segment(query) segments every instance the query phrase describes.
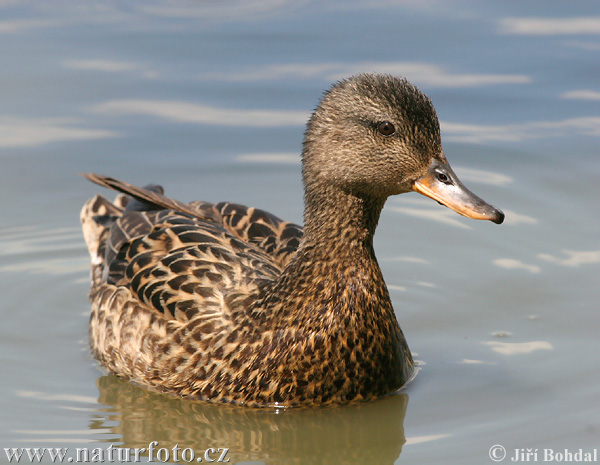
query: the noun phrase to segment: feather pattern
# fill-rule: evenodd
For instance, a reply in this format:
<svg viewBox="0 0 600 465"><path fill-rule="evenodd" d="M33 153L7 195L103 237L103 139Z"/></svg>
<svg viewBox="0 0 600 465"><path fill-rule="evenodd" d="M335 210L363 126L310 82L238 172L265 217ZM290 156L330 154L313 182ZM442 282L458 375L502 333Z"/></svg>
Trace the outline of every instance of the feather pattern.
<svg viewBox="0 0 600 465"><path fill-rule="evenodd" d="M89 180L120 192L113 203L98 194L86 203L81 212L82 229L91 257L91 302L90 339L94 354L108 370L147 388L187 398L252 406L324 404L368 400L397 390L413 376L414 362L398 322L373 249L373 236L387 196L414 190L415 182L429 179L447 164L440 143L439 125L431 101L406 81L383 75L360 75L334 85L326 94L308 123L302 155L305 196L305 227L289 223L263 210L233 203L181 202L165 196L160 186L138 187L113 178L94 174L83 175ZM500 223L500 211L493 220Z"/></svg>

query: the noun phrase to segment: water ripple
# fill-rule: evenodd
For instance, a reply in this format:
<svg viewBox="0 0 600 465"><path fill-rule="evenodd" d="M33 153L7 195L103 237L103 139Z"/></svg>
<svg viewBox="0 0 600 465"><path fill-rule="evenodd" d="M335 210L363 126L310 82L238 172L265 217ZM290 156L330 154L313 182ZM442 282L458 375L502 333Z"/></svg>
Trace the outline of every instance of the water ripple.
<svg viewBox="0 0 600 465"><path fill-rule="evenodd" d="M113 100L94 106L89 110L93 113L121 116L136 115L155 116L172 122L211 125L221 125L225 123L230 126L247 127L276 127L305 125L310 113L303 111L246 109L238 108L222 108L183 101L169 100L157 100L125 99L123 100Z"/></svg>
<svg viewBox="0 0 600 465"><path fill-rule="evenodd" d="M203 79L235 81L262 81L292 79L313 79L318 78L328 82L343 79L355 74L367 72L387 73L406 77L410 80L420 85L439 88L454 88L506 84L527 84L532 82L532 78L526 75L506 74L458 73L451 72L438 65L424 62L407 62L401 61L379 62L366 61L347 63L336 62L314 63L289 63L273 64L247 69L241 69L237 72L228 71L203 73L199 78Z"/></svg>
<svg viewBox="0 0 600 465"><path fill-rule="evenodd" d="M586 251L563 250L563 252L566 256L566 258L559 258L549 254L539 254L538 258L551 263L569 267L578 267L581 265L595 264L600 263L600 250Z"/></svg>
<svg viewBox="0 0 600 465"><path fill-rule="evenodd" d="M37 146L57 142L100 139L113 138L118 136L117 132L99 129L76 127L83 123L76 119L70 119L48 118L46 119L34 118L29 119L6 116L0 117L0 147L26 147Z"/></svg>
<svg viewBox="0 0 600 465"><path fill-rule="evenodd" d="M514 343L493 341L486 341L481 343L488 346L493 351L503 355L516 355L527 354L541 350L554 350L553 345L547 341L534 341L518 343Z"/></svg>
<svg viewBox="0 0 600 465"><path fill-rule="evenodd" d="M82 272L89 268L89 262L86 256L78 251L83 251L83 243L79 229L73 228L59 228L42 230L32 227L19 227L0 231L0 256L10 257L10 261L0 266L0 272L21 273L25 272L36 273L43 273L51 275L62 275Z"/></svg>

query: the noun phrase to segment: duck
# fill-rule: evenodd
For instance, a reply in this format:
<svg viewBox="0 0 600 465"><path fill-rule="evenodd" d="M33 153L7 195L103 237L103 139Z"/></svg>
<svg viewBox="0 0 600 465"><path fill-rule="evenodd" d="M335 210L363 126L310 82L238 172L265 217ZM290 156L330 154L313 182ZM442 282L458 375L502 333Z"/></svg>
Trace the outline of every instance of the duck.
<svg viewBox="0 0 600 465"><path fill-rule="evenodd" d="M108 371L146 389L193 400L258 407L295 407L364 402L397 392L415 375L415 363L400 327L373 247L374 233L387 197L416 191L468 218L502 223L505 213L468 191L451 168L442 149L440 127L432 101L406 79L384 74L358 74L334 83L323 95L307 124L301 154L304 195L304 227L288 222L266 211L236 203L182 202L165 196L162 186L139 187L105 175L83 174L88 180L119 192L114 202L98 194L86 202L81 212L82 231L91 257L91 311L89 335L92 353Z"/></svg>

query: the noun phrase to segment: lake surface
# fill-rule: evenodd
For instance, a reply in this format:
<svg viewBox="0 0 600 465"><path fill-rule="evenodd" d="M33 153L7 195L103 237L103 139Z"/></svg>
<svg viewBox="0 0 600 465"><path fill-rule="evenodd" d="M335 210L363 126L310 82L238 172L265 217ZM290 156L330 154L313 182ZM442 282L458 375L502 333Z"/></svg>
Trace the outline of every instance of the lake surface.
<svg viewBox="0 0 600 465"><path fill-rule="evenodd" d="M228 448L229 464L484 464L500 457L502 445L510 457L519 448L557 451L600 448L600 314L599 310L600 244L600 6L595 2L523 1L245 1L17 2L0 2L0 192L2 201L0 224L0 368L0 463L9 463L3 448L69 447L68 457L75 458L75 449L146 448L154 440L162 448L191 448L200 456L209 448ZM376 250L402 327L422 370L402 393L367 404L325 409L274 411L203 405L150 393L105 374L91 356L87 339L89 260L78 224L82 203L101 190L76 174L95 171L135 183L161 182L169 195L184 200L234 201L260 207L296 223L303 221L299 157L304 123L324 90L336 79L371 70L405 76L432 98L441 121L445 154L467 186L508 214L502 226L465 219L414 193L389 199L376 236Z"/></svg>

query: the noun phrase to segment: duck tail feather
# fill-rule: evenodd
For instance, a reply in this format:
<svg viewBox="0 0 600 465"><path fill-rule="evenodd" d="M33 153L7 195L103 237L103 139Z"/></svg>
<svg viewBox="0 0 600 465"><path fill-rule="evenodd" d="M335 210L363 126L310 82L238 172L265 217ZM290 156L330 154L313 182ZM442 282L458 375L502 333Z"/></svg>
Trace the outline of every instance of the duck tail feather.
<svg viewBox="0 0 600 465"><path fill-rule="evenodd" d="M192 215L197 217L199 212L182 202L164 196L162 187L154 185L150 185L145 188L135 186L126 182L118 180L114 178L93 173L78 173L87 179L101 186L112 189L125 194L138 201L126 209L129 211L157 210L164 209L173 210Z"/></svg>

